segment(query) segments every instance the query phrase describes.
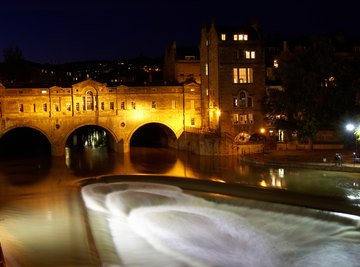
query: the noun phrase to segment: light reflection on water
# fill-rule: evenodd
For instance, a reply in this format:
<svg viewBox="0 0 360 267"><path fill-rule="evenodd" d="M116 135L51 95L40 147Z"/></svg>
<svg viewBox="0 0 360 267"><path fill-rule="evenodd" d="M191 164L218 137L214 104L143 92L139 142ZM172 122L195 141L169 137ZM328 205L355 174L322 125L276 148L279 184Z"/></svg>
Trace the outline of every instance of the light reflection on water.
<svg viewBox="0 0 360 267"><path fill-rule="evenodd" d="M125 155L108 152L105 147L100 149L79 151L69 149L65 158L48 158L0 162L0 241L8 260L15 266L60 266L97 266L97 254L88 235L88 230L82 207L82 202L79 196L77 182L84 178L112 174L157 174L225 182L233 182L246 185L259 186L263 181L263 186L277 188L288 191L305 192L326 196L343 197L353 196L354 201L359 203L359 173L326 172L317 170L281 169L264 167L246 164L234 157L203 157L165 149L132 149L131 153Z"/></svg>

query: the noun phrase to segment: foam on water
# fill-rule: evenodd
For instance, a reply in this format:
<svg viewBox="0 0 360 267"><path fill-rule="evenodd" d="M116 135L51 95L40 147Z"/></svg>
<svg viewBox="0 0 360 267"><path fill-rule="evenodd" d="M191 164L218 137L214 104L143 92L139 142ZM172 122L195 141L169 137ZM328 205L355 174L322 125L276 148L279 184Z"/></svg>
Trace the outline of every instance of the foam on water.
<svg viewBox="0 0 360 267"><path fill-rule="evenodd" d="M360 232L356 224L350 225L321 218L310 217L296 213L286 213L282 208L276 209L274 204L243 200L243 205L230 205L216 203L184 193L179 187L160 184L132 182L90 184L82 188L82 196L88 209L93 210L100 216L106 216L109 229L116 252L120 259L118 263L107 262L108 266L231 266L237 267L308 266L359 266L360 258Z"/></svg>

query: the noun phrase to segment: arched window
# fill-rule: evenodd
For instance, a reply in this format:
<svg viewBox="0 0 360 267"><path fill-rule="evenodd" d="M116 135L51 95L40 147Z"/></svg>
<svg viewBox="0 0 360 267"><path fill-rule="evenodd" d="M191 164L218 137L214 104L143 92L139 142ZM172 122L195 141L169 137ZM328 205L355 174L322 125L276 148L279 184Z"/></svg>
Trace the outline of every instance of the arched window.
<svg viewBox="0 0 360 267"><path fill-rule="evenodd" d="M93 110L94 108L94 104L93 93L91 91L87 91L86 96L86 110Z"/></svg>
<svg viewBox="0 0 360 267"><path fill-rule="evenodd" d="M239 106L242 107L246 107L246 93L244 92L240 92L239 97Z"/></svg>

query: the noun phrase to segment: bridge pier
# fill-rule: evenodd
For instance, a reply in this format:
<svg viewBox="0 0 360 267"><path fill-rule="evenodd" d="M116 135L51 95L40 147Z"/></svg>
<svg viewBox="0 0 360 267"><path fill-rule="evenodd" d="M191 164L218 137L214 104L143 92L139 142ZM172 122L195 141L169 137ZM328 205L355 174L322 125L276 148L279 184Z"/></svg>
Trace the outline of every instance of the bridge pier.
<svg viewBox="0 0 360 267"><path fill-rule="evenodd" d="M52 143L51 146L51 155L54 156L64 156L65 154L65 146L62 144L56 143Z"/></svg>

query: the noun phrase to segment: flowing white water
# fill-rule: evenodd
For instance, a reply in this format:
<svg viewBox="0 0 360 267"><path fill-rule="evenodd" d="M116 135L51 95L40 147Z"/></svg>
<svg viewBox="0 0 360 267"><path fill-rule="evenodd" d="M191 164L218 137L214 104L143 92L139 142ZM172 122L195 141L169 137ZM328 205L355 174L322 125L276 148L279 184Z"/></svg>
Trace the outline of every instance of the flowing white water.
<svg viewBox="0 0 360 267"><path fill-rule="evenodd" d="M82 187L82 196L89 211L91 228L101 258L105 266L232 266L236 267L309 266L360 266L360 236L359 221L335 219L334 215L319 211L311 211L301 208L242 199L237 199L235 204L217 203L184 192L178 187L161 184L133 182L120 182L116 183L96 183ZM108 231L112 242L103 239L103 231ZM109 252L113 251L116 256L109 258Z"/></svg>

